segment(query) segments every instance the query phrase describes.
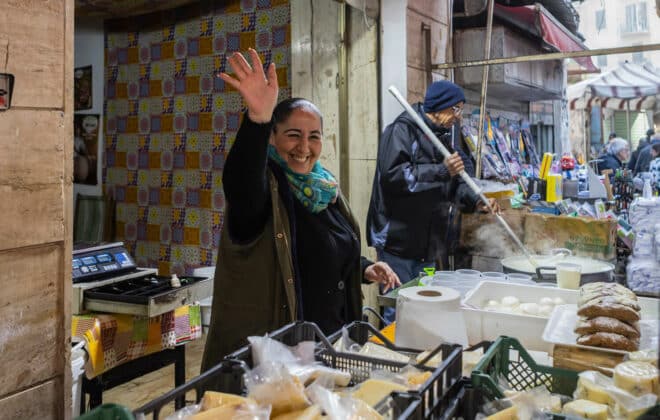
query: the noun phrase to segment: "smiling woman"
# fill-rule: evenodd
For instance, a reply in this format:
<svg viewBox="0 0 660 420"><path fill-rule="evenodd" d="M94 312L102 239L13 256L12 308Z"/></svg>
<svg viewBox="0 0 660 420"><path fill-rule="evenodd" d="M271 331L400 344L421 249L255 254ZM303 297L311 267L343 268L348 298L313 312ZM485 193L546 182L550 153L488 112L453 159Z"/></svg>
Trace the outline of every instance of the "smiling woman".
<svg viewBox="0 0 660 420"><path fill-rule="evenodd" d="M274 64L270 64L265 74L257 51L249 50L253 68L239 52L228 59L234 75L222 73L219 77L240 92L247 109L233 146L227 158L223 174L226 203L226 219L218 253L211 323L201 370L208 370L221 360L223 356L245 344L247 335L263 335L295 320L313 321L326 333L335 332L347 323L360 318L362 305L360 284L365 281L382 283L386 289L400 284L397 276L388 265L382 262L373 263L360 255L360 235L358 225L340 191L335 177L320 164L319 159L322 150L323 124L321 113L315 105L306 99L296 98L287 99L276 105L278 88Z"/></svg>

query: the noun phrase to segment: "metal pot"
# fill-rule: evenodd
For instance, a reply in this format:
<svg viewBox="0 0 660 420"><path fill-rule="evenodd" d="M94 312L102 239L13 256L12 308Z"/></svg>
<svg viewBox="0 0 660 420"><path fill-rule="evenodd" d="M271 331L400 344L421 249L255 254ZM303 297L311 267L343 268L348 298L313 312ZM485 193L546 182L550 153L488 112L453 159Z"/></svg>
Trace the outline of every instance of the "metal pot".
<svg viewBox="0 0 660 420"><path fill-rule="evenodd" d="M613 277L614 265L605 261L584 257L570 256L542 255L533 256L538 263L539 267L533 267L531 263L526 256L519 256L509 257L502 260L503 269L505 273L523 273L531 275L539 282L556 282L556 263L563 262L577 264L582 267L581 280L581 284L593 282L613 282Z"/></svg>

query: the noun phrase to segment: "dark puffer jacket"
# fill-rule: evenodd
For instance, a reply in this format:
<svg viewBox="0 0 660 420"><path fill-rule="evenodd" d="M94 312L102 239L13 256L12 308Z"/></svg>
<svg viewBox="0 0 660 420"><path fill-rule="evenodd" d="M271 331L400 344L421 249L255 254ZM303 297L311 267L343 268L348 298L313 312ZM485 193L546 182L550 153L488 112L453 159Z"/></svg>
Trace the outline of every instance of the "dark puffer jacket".
<svg viewBox="0 0 660 420"><path fill-rule="evenodd" d="M614 155L608 153L598 157L601 161L597 165L599 174L602 174L603 170L611 169L612 173L609 177L611 181L613 179L617 169L622 168L622 162Z"/></svg>
<svg viewBox="0 0 660 420"><path fill-rule="evenodd" d="M465 212L474 211L478 198L458 176L451 177L443 162L443 157L408 114L404 112L386 128L380 139L377 164L367 219L367 237L369 245L403 258L425 261L435 261L446 256L450 215L453 207ZM413 107L450 151L454 151L451 142L451 130L435 126L424 114L422 104L417 103ZM457 148L469 175L474 174L472 162L466 154Z"/></svg>

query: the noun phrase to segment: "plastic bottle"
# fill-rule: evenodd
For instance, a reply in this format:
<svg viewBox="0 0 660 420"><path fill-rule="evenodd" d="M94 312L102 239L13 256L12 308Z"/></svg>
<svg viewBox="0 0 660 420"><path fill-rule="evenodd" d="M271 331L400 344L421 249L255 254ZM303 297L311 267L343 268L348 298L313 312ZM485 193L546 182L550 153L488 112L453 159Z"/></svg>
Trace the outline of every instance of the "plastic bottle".
<svg viewBox="0 0 660 420"><path fill-rule="evenodd" d="M644 180L643 191L643 198L647 199L651 199L652 197L652 193L653 193L650 181L648 178Z"/></svg>

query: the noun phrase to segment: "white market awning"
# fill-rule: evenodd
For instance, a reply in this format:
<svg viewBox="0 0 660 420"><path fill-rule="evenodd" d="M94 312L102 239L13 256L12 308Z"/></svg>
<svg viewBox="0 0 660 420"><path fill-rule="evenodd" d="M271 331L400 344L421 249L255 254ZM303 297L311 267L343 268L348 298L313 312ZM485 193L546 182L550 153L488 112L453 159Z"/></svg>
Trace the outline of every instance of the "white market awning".
<svg viewBox="0 0 660 420"><path fill-rule="evenodd" d="M660 73L650 64L641 65L626 62L616 68L590 79L572 85L567 88L567 93L570 109L587 109L595 106L599 106L612 109L638 111L645 109L654 109L660 102Z"/></svg>

